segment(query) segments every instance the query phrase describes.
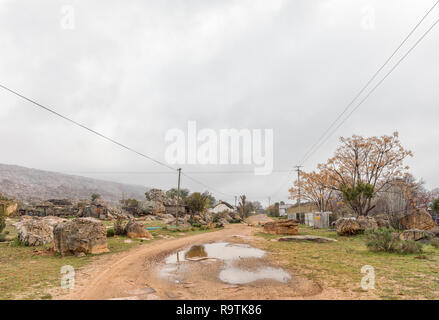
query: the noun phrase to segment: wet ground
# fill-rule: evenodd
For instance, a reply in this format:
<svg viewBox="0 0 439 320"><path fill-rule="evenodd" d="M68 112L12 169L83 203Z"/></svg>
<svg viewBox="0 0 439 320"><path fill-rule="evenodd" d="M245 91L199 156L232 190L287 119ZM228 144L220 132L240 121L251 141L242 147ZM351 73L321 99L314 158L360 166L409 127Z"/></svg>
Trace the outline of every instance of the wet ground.
<svg viewBox="0 0 439 320"><path fill-rule="evenodd" d="M243 260L253 258L253 264L259 259L263 257L266 252L260 249L254 248L247 244L243 244L224 242L215 242L206 244L194 245L181 251L178 251L165 259L165 264L160 271L161 276L175 283L184 282L189 273L193 269L198 271L199 267L193 262L218 262L222 264L217 277L219 281L229 284L245 284L254 282L260 280L271 280L286 283L291 279L290 274L280 268L275 268L268 266L261 266L251 271L240 268L238 262L243 265Z"/></svg>
<svg viewBox="0 0 439 320"><path fill-rule="evenodd" d="M78 273L75 290L61 298L74 299L125 299L129 300L146 299L212 299L216 300L239 299L301 299L318 295L323 291L320 285L297 274L293 271L280 268L276 256L255 247L254 230L251 226L241 225L227 225L223 230L177 239L159 240L118 255L101 257L98 261Z"/></svg>

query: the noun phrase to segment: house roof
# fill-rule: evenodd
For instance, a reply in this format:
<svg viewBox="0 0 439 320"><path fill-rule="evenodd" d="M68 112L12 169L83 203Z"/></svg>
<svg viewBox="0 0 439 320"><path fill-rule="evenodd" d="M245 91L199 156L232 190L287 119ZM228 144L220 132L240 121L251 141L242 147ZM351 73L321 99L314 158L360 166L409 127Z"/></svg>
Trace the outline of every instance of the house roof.
<svg viewBox="0 0 439 320"><path fill-rule="evenodd" d="M221 204L223 204L230 208L230 209L234 209L234 207L228 203L224 201L220 200L219 201L215 206L216 207Z"/></svg>

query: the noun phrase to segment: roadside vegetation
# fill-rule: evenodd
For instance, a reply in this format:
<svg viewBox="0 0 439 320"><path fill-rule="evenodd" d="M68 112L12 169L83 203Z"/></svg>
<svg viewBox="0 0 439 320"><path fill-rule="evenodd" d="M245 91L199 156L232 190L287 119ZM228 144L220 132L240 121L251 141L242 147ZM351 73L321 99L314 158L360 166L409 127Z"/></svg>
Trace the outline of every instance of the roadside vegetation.
<svg viewBox="0 0 439 320"><path fill-rule="evenodd" d="M280 235L271 235L260 232L256 234L259 238L258 246L275 254L277 261L284 267L295 273L303 275L320 283L325 287L331 287L347 293L352 292L369 296L361 287L361 279L366 275L361 273L361 268L366 265L373 266L375 273L375 289L370 292L380 299L439 299L439 249L435 242L423 245L422 254L416 253L387 252L372 250L367 246L369 234L365 234L352 237L338 236L336 232L324 229L314 229L304 225L300 225L299 234L304 235L314 235L333 238L338 242L324 243L302 242L284 242L274 241Z"/></svg>
<svg viewBox="0 0 439 320"><path fill-rule="evenodd" d="M60 270L63 265L71 265L76 271L92 262L101 255L89 255L82 257L67 256L63 257L53 251L53 244L33 247L21 244L17 239L17 229L11 224L20 220L8 218L5 224L5 241L0 243L0 299L52 299L51 295L47 293L52 288L59 285L61 277ZM102 255L111 255L125 251L140 245L148 245L148 243L163 239L178 238L216 230L218 229L190 228L166 228L166 224L158 221L142 223L148 227L165 227L161 229L149 230L154 237L152 240L130 239L124 236L112 236L107 231L109 252ZM114 221L103 221L109 231L113 228Z"/></svg>

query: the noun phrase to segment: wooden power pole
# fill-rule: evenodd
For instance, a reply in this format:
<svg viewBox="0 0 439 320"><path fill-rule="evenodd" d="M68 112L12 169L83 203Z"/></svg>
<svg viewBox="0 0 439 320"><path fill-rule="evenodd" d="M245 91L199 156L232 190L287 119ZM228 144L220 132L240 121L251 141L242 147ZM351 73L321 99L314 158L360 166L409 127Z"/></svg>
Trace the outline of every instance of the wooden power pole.
<svg viewBox="0 0 439 320"><path fill-rule="evenodd" d="M176 217L176 226L178 226L179 211L180 197L180 186L181 172L181 168L178 168L178 178L177 195L177 200Z"/></svg>
<svg viewBox="0 0 439 320"><path fill-rule="evenodd" d="M301 192L300 175L300 168L304 166L298 165L297 164L296 168L298 180L298 202L299 216L300 218L301 210Z"/></svg>

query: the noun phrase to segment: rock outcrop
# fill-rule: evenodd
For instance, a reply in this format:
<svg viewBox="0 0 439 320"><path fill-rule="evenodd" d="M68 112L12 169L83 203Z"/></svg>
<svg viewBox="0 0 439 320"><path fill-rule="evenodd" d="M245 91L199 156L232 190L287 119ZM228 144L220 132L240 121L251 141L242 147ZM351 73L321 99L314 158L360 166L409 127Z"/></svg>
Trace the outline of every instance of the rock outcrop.
<svg viewBox="0 0 439 320"><path fill-rule="evenodd" d="M60 223L55 226L53 230L54 242L54 247L55 251L61 253L61 255L78 255L82 253L86 254L90 253L95 254L109 251L107 245L106 228L102 222L94 218L76 218L71 220Z"/></svg>
<svg viewBox="0 0 439 320"><path fill-rule="evenodd" d="M344 236L355 235L360 233L364 231L356 220L352 219L342 219L344 218L337 220L336 225L336 230L338 235Z"/></svg>
<svg viewBox="0 0 439 320"><path fill-rule="evenodd" d="M337 240L335 239L325 237L309 235L297 235L295 236L291 236L279 238L278 241L284 241L289 242L296 241L300 242L301 241L305 241L321 243L333 242L337 242Z"/></svg>
<svg viewBox="0 0 439 320"><path fill-rule="evenodd" d="M131 220L126 224L125 229L125 231L126 235L130 238L146 238L150 239L154 238L152 236L142 224L133 220Z"/></svg>
<svg viewBox="0 0 439 320"><path fill-rule="evenodd" d="M263 227L263 231L270 234L283 234L298 235L298 227L299 223L297 220L291 219L287 219L289 220L279 220L265 223Z"/></svg>
<svg viewBox="0 0 439 320"><path fill-rule="evenodd" d="M38 217L34 217L24 216L20 221L14 224L18 231L18 239L26 245L31 246L37 246L45 244L53 243L53 232L54 226L67 220L56 217L50 216L42 218Z"/></svg>
<svg viewBox="0 0 439 320"><path fill-rule="evenodd" d="M399 236L400 239L403 240L408 240L417 241L426 238L430 238L434 237L434 234L432 232L424 230L416 229L409 229L411 230L406 230L402 232Z"/></svg>
<svg viewBox="0 0 439 320"><path fill-rule="evenodd" d="M434 228L436 225L431 216L425 209L418 209L405 216L400 220L400 224L403 229L406 230L413 229L428 230Z"/></svg>
<svg viewBox="0 0 439 320"><path fill-rule="evenodd" d="M378 229L378 225L376 221L373 217L363 216L359 216L356 220L362 230L365 230L370 229L374 230Z"/></svg>

